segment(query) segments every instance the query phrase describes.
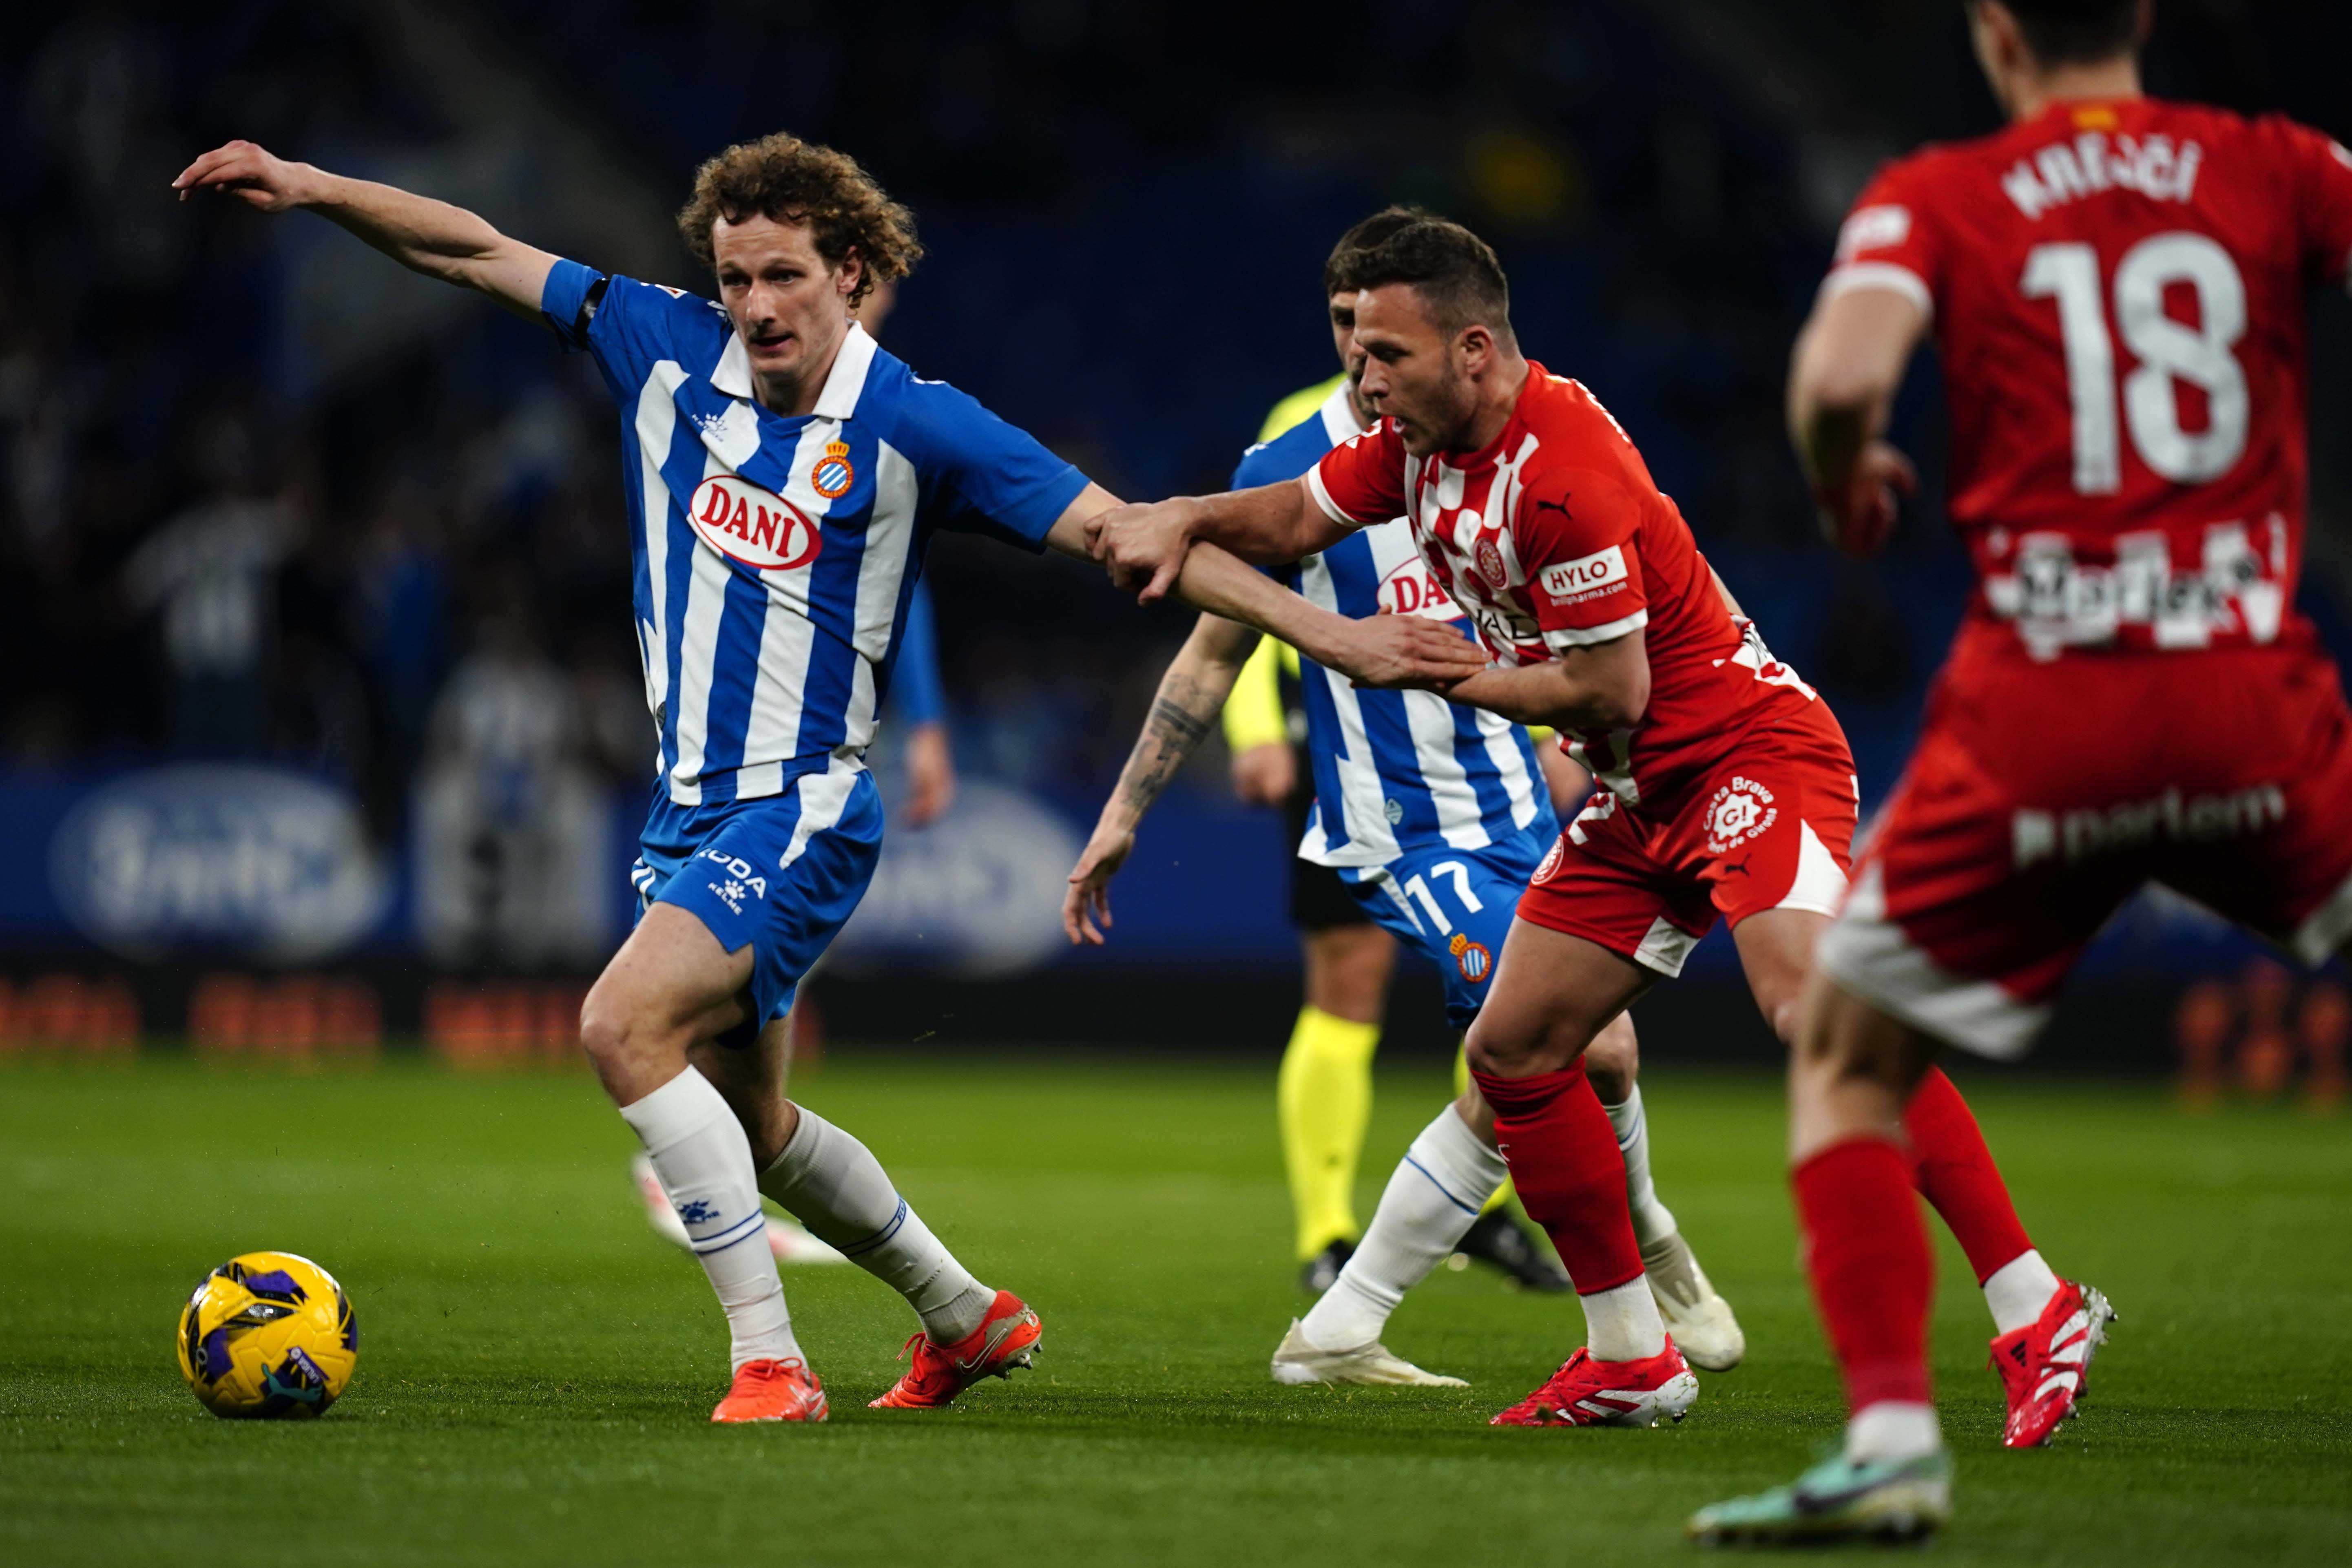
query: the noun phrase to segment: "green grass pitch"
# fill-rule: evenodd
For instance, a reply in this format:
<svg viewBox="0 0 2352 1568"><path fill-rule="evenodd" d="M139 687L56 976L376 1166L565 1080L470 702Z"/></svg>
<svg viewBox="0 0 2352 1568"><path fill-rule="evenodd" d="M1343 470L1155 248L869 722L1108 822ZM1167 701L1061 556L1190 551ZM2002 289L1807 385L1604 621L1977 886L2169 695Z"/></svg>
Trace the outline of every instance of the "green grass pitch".
<svg viewBox="0 0 2352 1568"><path fill-rule="evenodd" d="M1663 1192L1748 1327L1748 1364L1712 1378L1685 1425L1652 1432L1489 1430L1484 1418L1543 1376L1581 1334L1571 1302L1506 1291L1485 1272L1441 1273L1401 1310L1389 1339L1402 1353L1474 1380L1466 1394L1277 1388L1265 1361L1298 1300L1272 1128L1272 1067L1010 1059L977 1052L920 1060L839 1058L803 1088L809 1102L869 1141L929 1220L983 1276L1027 1294L1047 1326L1038 1373L977 1390L951 1413L869 1412L912 1321L897 1299L852 1268L788 1269L796 1327L835 1399L829 1426L715 1429L704 1418L724 1384L724 1331L697 1268L646 1231L623 1173L630 1139L583 1074L467 1079L414 1065L306 1076L216 1072L152 1058L136 1068L0 1068L0 1553L11 1563L1560 1563L1686 1559L1679 1522L1696 1504L1786 1479L1838 1429L1835 1390L1795 1267L1773 1082L1654 1071L1648 1091ZM2044 1453L2002 1452L1984 1313L1956 1251L1943 1243L1936 1367L1959 1463L1958 1523L1928 1551L1946 1563L2352 1563L2352 1150L2344 1125L2282 1110L2183 1117L2156 1092L1979 1079L1972 1087L1989 1132L2053 1261L2106 1288L2123 1314L2086 1415ZM171 1343L177 1306L210 1265L260 1247L303 1251L339 1273L360 1310L362 1360L352 1391L322 1422L238 1425L207 1415L180 1384ZM1384 1075L1360 1192L1366 1212L1396 1154L1446 1091L1433 1066Z"/></svg>

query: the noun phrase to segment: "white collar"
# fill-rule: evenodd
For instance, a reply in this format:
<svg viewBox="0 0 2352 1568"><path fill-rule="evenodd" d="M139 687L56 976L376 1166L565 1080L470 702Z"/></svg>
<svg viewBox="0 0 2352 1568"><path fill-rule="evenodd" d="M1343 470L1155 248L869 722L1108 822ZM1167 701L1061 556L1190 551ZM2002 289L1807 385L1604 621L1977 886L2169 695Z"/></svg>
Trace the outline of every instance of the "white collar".
<svg viewBox="0 0 2352 1568"><path fill-rule="evenodd" d="M1341 445L1364 430L1349 394L1351 389L1344 375L1332 395L1325 400L1318 410L1327 436L1334 447Z"/></svg>
<svg viewBox="0 0 2352 1568"><path fill-rule="evenodd" d="M878 345L858 321L851 321L813 412L813 416L839 420L848 419L853 415ZM749 369L748 350L739 333L732 333L709 377L712 386L724 395L747 401L756 401Z"/></svg>

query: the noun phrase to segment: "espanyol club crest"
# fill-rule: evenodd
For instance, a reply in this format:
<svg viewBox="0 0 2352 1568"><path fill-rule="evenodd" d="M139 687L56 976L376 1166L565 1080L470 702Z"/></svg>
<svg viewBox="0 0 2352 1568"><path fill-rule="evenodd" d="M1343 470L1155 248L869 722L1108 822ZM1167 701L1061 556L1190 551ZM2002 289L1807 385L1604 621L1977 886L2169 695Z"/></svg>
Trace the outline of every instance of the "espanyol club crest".
<svg viewBox="0 0 2352 1568"><path fill-rule="evenodd" d="M1448 951L1455 960L1459 972L1465 982L1475 984L1483 983L1492 970L1492 954L1486 946L1457 931L1451 939Z"/></svg>
<svg viewBox="0 0 2352 1568"><path fill-rule="evenodd" d="M1709 805L1706 819L1707 853L1718 856L1739 845L1758 837L1774 825L1778 815L1772 792L1761 784L1737 775L1717 791Z"/></svg>
<svg viewBox="0 0 2352 1568"><path fill-rule="evenodd" d="M787 500L733 474L717 474L704 479L692 493L688 509L688 520L701 539L728 558L756 570L792 570L807 564L819 555L824 542L817 523Z"/></svg>
<svg viewBox="0 0 2352 1568"><path fill-rule="evenodd" d="M850 448L846 443L837 440L826 444L823 457L813 466L810 475L811 485L817 494L828 500L837 499L847 491L855 482L856 473L848 456Z"/></svg>

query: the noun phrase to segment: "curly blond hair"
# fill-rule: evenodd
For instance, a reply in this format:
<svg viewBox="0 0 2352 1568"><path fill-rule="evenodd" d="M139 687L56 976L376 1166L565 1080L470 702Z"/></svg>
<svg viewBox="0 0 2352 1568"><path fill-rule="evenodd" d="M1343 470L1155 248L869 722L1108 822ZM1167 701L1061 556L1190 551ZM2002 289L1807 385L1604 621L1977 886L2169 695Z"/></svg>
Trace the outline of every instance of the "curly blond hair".
<svg viewBox="0 0 2352 1568"><path fill-rule="evenodd" d="M755 215L809 227L818 253L836 268L853 250L862 262L862 276L848 300L853 308L879 282L905 278L923 254L910 210L893 200L851 156L782 132L729 147L699 165L689 199L677 215L678 227L688 247L706 267L715 265L712 228L720 217L735 223Z"/></svg>

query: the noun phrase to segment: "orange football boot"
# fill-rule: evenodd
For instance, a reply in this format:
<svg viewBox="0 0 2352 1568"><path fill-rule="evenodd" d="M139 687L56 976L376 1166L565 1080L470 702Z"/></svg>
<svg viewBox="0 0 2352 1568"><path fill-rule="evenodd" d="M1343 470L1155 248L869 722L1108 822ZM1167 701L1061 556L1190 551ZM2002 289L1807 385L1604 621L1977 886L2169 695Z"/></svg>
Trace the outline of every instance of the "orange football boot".
<svg viewBox="0 0 2352 1568"><path fill-rule="evenodd" d="M820 1382L801 1359L750 1361L736 1372L730 1392L715 1408L710 1418L713 1423L791 1422L814 1423L827 1419L828 1402Z"/></svg>
<svg viewBox="0 0 2352 1568"><path fill-rule="evenodd" d="M911 1356L909 1369L888 1392L869 1403L873 1408L943 1408L972 1384L991 1376L1009 1378L1012 1369L1030 1367L1043 1334L1039 1316L1013 1293L999 1290L979 1328L951 1346L939 1347L923 1331L912 1336L902 1349Z"/></svg>

